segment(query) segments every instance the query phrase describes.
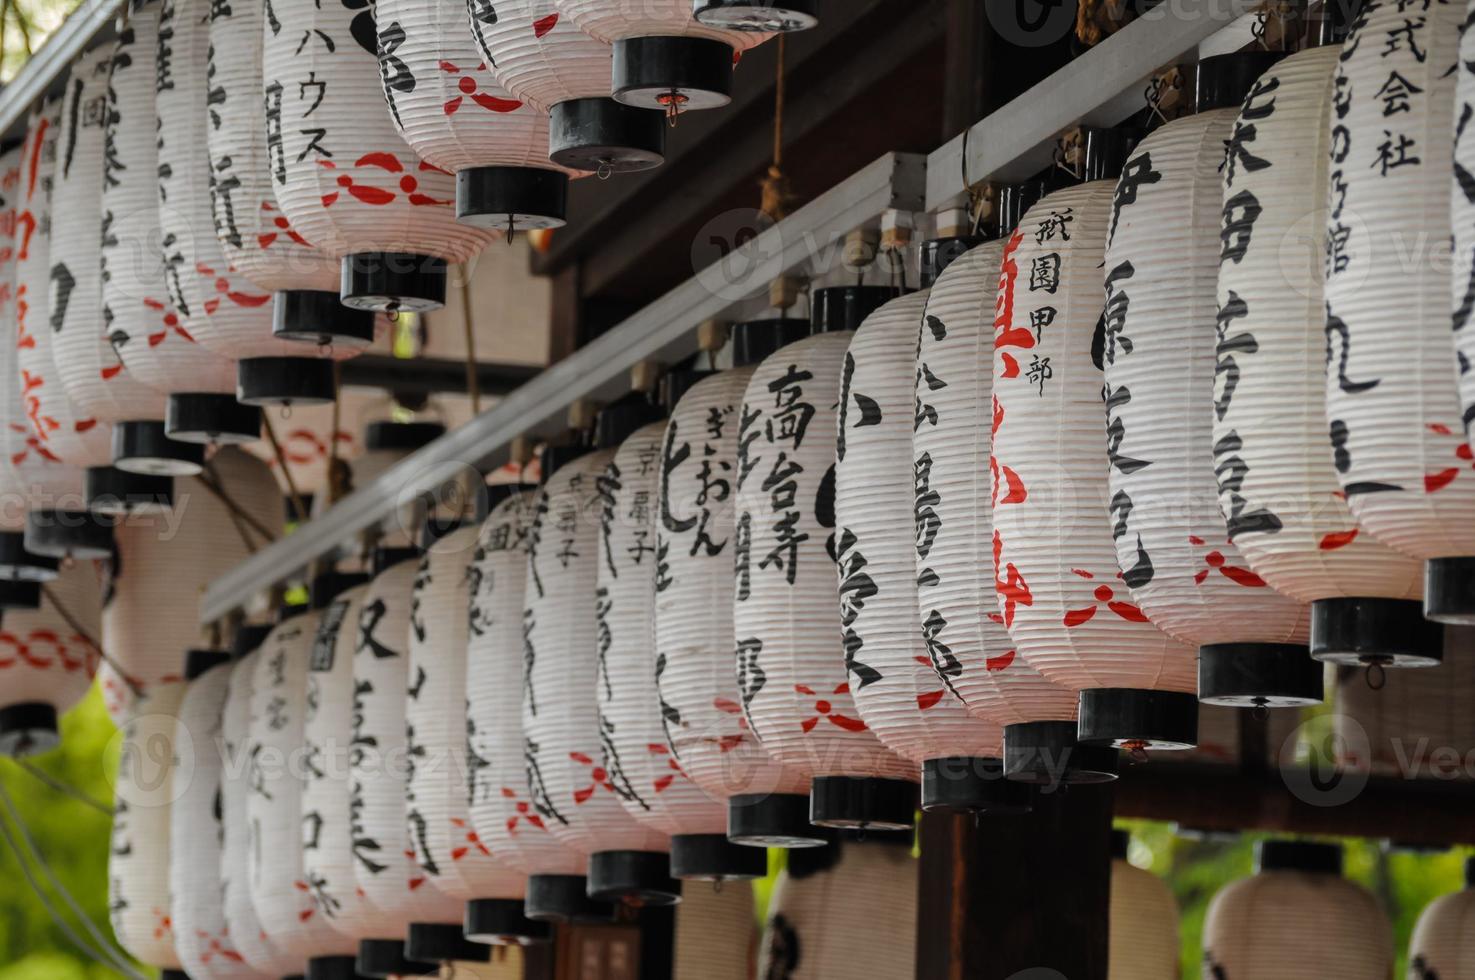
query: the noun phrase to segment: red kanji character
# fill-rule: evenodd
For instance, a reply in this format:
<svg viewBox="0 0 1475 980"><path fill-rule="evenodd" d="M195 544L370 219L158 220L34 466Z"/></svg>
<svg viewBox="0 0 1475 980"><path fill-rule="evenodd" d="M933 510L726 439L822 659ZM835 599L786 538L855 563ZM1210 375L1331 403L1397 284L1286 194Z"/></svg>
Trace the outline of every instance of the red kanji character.
<svg viewBox="0 0 1475 980"><path fill-rule="evenodd" d="M462 95L448 100L442 109L447 116L458 112L465 98L469 98L476 104L489 111L499 113L509 113L517 111L523 105L520 100L496 97L479 91L479 86L475 78L467 73L458 79L457 86ZM450 74L459 74L465 70L446 59L439 62L440 71ZM477 66L476 71L485 71L487 66L483 63Z"/></svg>
<svg viewBox="0 0 1475 980"><path fill-rule="evenodd" d="M1225 555L1216 549L1209 552L1203 557L1207 567L1199 570L1194 576L1195 583L1202 585L1213 570L1217 569L1220 574L1241 586L1253 588L1264 588L1267 584L1256 574L1247 568L1241 568L1228 565ZM1196 546L1204 546L1206 542L1201 538L1190 534L1189 542Z"/></svg>
<svg viewBox="0 0 1475 980"><path fill-rule="evenodd" d="M1114 599L1114 591L1110 586L1102 584L1096 587L1092 593L1097 605L1080 609L1067 611L1063 619L1064 625L1069 628L1082 625L1092 619L1100 606L1104 604L1109 610L1123 620L1130 622L1148 623L1148 619L1135 604ZM1094 580L1095 576L1089 571L1072 568L1072 573L1084 579ZM1116 577L1121 577L1119 572Z"/></svg>
<svg viewBox="0 0 1475 980"><path fill-rule="evenodd" d="M598 765L586 754L571 751L569 758L580 765L589 768L590 785L582 789L576 789L572 797L576 805L581 805L589 801L596 793L600 789L613 793L614 789L607 772L603 767Z"/></svg>
<svg viewBox="0 0 1475 980"><path fill-rule="evenodd" d="M1002 552L1002 537L996 528L993 534L993 552L995 571L995 591L1002 604L1002 613L1003 625L1012 626L1017 605L1032 606L1033 602L1032 593L1023 575L1013 563L1002 564L1001 560Z"/></svg>

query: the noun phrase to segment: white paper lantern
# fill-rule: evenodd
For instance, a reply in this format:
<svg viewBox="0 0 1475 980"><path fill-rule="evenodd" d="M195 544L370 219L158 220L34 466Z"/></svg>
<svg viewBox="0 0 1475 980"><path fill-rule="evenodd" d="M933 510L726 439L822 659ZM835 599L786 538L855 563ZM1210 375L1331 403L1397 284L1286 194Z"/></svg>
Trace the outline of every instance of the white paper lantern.
<svg viewBox="0 0 1475 980"><path fill-rule="evenodd" d="M750 980L755 940L755 906L752 885L739 881L717 887L695 887L685 891L682 903L676 913L672 980Z"/></svg>
<svg viewBox="0 0 1475 980"><path fill-rule="evenodd" d="M1204 976L1270 980L1317 980L1333 976L1350 980L1387 980L1394 968L1390 925L1371 894L1341 876L1341 846L1287 841L1263 841L1259 846L1259 869L1253 877L1236 881L1220 890L1210 903L1204 926Z"/></svg>
<svg viewBox="0 0 1475 980"><path fill-rule="evenodd" d="M123 741L115 787L114 817L111 840L108 899L112 930L122 948L142 963L162 969L180 969L171 916L170 876L171 810L184 786L175 784L175 775L189 773L193 765L192 748L176 741L176 717L183 695L183 685L175 685L152 694L141 711L123 727ZM183 659L183 648L176 648L175 657Z"/></svg>
<svg viewBox="0 0 1475 980"><path fill-rule="evenodd" d="M1467 859L1465 870L1465 887L1462 891L1440 897L1429 904L1422 912L1414 929L1408 952L1409 975L1420 980L1471 980L1475 975L1475 948L1472 931L1475 927L1475 861Z"/></svg>
<svg viewBox="0 0 1475 980"><path fill-rule="evenodd" d="M1451 214L1453 258L1450 286L1459 392L1467 446L1475 423L1475 373L1471 367L1475 352L1475 328L1471 328L1471 317L1475 310L1475 220L1475 177L1475 136L1465 121L1475 108L1475 40L1463 30L1459 33L1454 118L1453 178L1451 182Z"/></svg>
<svg viewBox="0 0 1475 980"><path fill-rule="evenodd" d="M1113 858L1111 868L1109 955L1108 980L1179 980L1178 913L1176 901L1166 882L1151 872L1134 866L1127 861L1128 834L1116 830L1113 835Z"/></svg>
<svg viewBox="0 0 1475 980"><path fill-rule="evenodd" d="M172 28L160 30L161 14L174 6L160 0L135 7L113 53L104 130L100 274L103 330L132 379L166 396L178 393L230 396L234 390L234 364L197 344L170 295L172 280L182 272L183 256L165 262L159 205L160 163L156 92L187 81L173 74ZM199 471L204 449L167 439L164 418L155 405L150 413L122 415L114 437L114 463L126 471L157 475L191 475ZM247 412L251 420L219 416L216 442L252 442L260 436L259 413Z"/></svg>
<svg viewBox="0 0 1475 980"><path fill-rule="evenodd" d="M59 744L58 718L86 696L99 659L94 643L98 633L100 594L96 571L89 563L70 566L58 579L46 586L37 610L8 610L0 634L0 729L0 755L19 757L46 751Z"/></svg>
<svg viewBox="0 0 1475 980"><path fill-rule="evenodd" d="M470 24L476 44L496 78L511 96L549 115L549 159L566 167L605 174L646 170L660 165L664 160L665 126L659 114L624 106L611 99L612 50L610 45L585 33L556 7L555 0L467 0Z"/></svg>
<svg viewBox="0 0 1475 980"><path fill-rule="evenodd" d="M1475 465L1462 431L1458 387L1451 360L1444 248L1450 234L1449 209L1458 32L1465 11L1460 3L1437 0L1413 18L1394 3L1375 2L1363 9L1347 38L1333 83L1330 153L1331 165L1326 247L1327 420L1335 466L1351 512L1363 529L1395 549L1427 560L1425 610L1435 620L1475 622L1475 607L1465 595L1472 562L1455 560L1475 553ZM1417 216L1418 245L1408 244L1410 216Z"/></svg>
<svg viewBox="0 0 1475 980"><path fill-rule="evenodd" d="M995 295L1005 243L1001 238L976 247L954 261L933 285L922 320L915 375L914 466L915 565L921 632L931 664L941 680L975 716L1005 728L1005 747L1031 744L1030 731L1052 731L1068 745L1075 737L1076 693L1047 680L1017 652L994 597L990 430L978 422L992 416ZM1017 199L1015 190L1006 187L1000 206ZM924 800L932 784L924 771Z"/></svg>
<svg viewBox="0 0 1475 980"><path fill-rule="evenodd" d="M1324 204L1329 176L1331 79L1341 49L1331 46L1295 54L1270 69L1257 84L1262 93L1248 100L1236 128L1243 134L1253 125L1254 139L1244 144L1262 165L1235 167L1233 182L1224 187L1218 298L1225 324L1218 397L1213 418L1220 505L1231 538L1253 572L1283 594L1313 607L1315 656L1341 662L1388 656L1399 662L1439 652L1437 629L1425 624L1419 603L1422 587L1420 563L1389 548L1357 526L1348 509L1328 450L1325 408ZM1300 252L1287 252L1294 242L1305 242ZM1263 92L1274 83L1273 99Z"/></svg>
<svg viewBox="0 0 1475 980"><path fill-rule="evenodd" d="M813 28L819 24L817 0L784 0L780 4L769 0L693 0L693 10L698 21L710 26L740 31L792 32Z"/></svg>
<svg viewBox="0 0 1475 980"><path fill-rule="evenodd" d="M735 619L738 680L744 709L751 728L772 758L813 775L811 817L819 825L902 829L912 825L917 770L883 746L859 716L850 687L857 666L846 657L836 596L834 482L837 411L845 353L853 334L841 331L822 333L786 346L764 360L750 380L741 408L738 454Z"/></svg>
<svg viewBox="0 0 1475 980"><path fill-rule="evenodd" d="M771 34L750 30L725 29L698 21L689 0L647 0L637 5L610 3L605 0L554 0L561 12L572 18L582 31L614 45L615 55L612 83L615 98L624 104L665 111L673 117L680 111L720 107L729 104L733 69L743 52L770 38Z"/></svg>
<svg viewBox="0 0 1475 980"><path fill-rule="evenodd" d="M836 549L844 654L860 716L885 745L934 778L943 762L972 776L967 791L943 777L924 780L933 789L962 790L962 796L944 793L923 804L982 810L990 800L988 777L1001 781L1002 729L970 714L932 667L919 613L913 525L914 481L902 461L909 457L915 417L916 354L929 292L924 290L891 301L867 318L844 354L835 478Z"/></svg>
<svg viewBox="0 0 1475 980"><path fill-rule="evenodd" d="M379 48L381 36L392 42L394 37L375 30L375 9L303 0L275 1L265 26L264 76L269 156L278 203L296 231L331 256L344 259L339 292L344 304L362 309L427 311L439 308L445 302L446 263L466 262L490 241L488 233L455 221L453 179L446 172L418 159L396 130L380 84ZM414 85L415 78L397 72L385 79L389 87Z"/></svg>
<svg viewBox="0 0 1475 980"><path fill-rule="evenodd" d="M1101 318L1100 270L1113 206L1113 182L1093 181L1050 194L1030 209L1009 242L1002 260L995 327L992 479L996 591L1003 620L1021 655L1048 679L1082 692L1080 740L1142 748L1186 748L1192 745L1196 728L1196 668L1194 651L1160 631L1131 600L1125 575L1118 571L1108 508L1109 442L1104 438L1103 379L1096 335ZM1116 699L1119 691L1151 708L1144 726L1100 732L1088 713L1091 698Z"/></svg>

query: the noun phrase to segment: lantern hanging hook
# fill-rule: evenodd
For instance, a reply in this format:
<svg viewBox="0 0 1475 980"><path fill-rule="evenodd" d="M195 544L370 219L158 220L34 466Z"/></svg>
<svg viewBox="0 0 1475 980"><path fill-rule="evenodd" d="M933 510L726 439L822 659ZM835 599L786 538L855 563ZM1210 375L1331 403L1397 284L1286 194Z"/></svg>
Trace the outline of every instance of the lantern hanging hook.
<svg viewBox="0 0 1475 980"><path fill-rule="evenodd" d="M612 161L608 158L602 158L599 162L596 172L597 180L606 181L610 179L614 173Z"/></svg>
<svg viewBox="0 0 1475 980"><path fill-rule="evenodd" d="M1262 700L1254 706L1251 713L1253 718L1258 721L1263 722L1268 720L1270 716L1270 712L1268 706Z"/></svg>
<svg viewBox="0 0 1475 980"><path fill-rule="evenodd" d="M1371 662L1367 665L1365 673L1365 681L1369 690L1380 691L1386 686L1387 676L1384 662L1380 659Z"/></svg>
<svg viewBox="0 0 1475 980"><path fill-rule="evenodd" d="M725 880L719 877L712 880L712 886L713 893L719 895L723 893Z"/></svg>

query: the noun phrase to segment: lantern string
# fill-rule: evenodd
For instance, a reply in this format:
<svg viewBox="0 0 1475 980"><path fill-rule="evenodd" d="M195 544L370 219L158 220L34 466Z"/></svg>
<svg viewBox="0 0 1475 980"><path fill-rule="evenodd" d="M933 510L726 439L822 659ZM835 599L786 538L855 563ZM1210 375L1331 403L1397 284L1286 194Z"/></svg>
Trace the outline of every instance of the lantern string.
<svg viewBox="0 0 1475 980"><path fill-rule="evenodd" d="M288 487L296 514L299 522L306 522L309 518L304 499L298 490L282 448L269 417L263 414L263 426L280 470ZM336 429L334 439L329 441L336 441Z"/></svg>
<svg viewBox="0 0 1475 980"><path fill-rule="evenodd" d="M341 398L342 371L340 362L335 361L333 365L334 379L334 398L332 404L326 479L325 485L329 504L336 503L343 495L346 481L340 470L340 458L338 454L338 434L340 430L342 405Z"/></svg>
<svg viewBox="0 0 1475 980"><path fill-rule="evenodd" d="M274 541L276 536L272 531L242 507L225 489L215 469L213 461L206 464L204 472L193 477L226 508L235 523L245 545L249 551L254 552L258 546L247 530L253 531L268 543Z"/></svg>
<svg viewBox="0 0 1475 980"><path fill-rule="evenodd" d="M1365 680L1369 689L1375 691L1382 691L1386 685L1387 675L1383 662L1375 661L1366 666Z"/></svg>
<svg viewBox="0 0 1475 980"><path fill-rule="evenodd" d="M780 34L777 43L777 62L775 82L775 94L772 161L766 176L761 183L761 196L760 211L775 223L783 219L788 213L788 207L794 198L787 178L783 171L784 113L786 99L785 44L784 34Z"/></svg>
<svg viewBox="0 0 1475 980"><path fill-rule="evenodd" d="M466 348L465 361L467 390L470 397L473 414L480 415L481 409L476 343L472 307L472 297L470 283L470 268L468 263L462 266L461 284L463 313L463 327Z"/></svg>
<svg viewBox="0 0 1475 980"><path fill-rule="evenodd" d="M24 758L12 758L11 760L21 769L46 786L110 817L114 814L112 808L92 797L80 789L57 779Z"/></svg>
<svg viewBox="0 0 1475 980"><path fill-rule="evenodd" d="M132 695L137 698L141 698L145 695L142 686L128 674L118 662L108 655L94 636L85 628L77 617L60 601L49 585L42 585L42 594L73 632L84 640L95 652L99 660L111 667L127 687Z"/></svg>

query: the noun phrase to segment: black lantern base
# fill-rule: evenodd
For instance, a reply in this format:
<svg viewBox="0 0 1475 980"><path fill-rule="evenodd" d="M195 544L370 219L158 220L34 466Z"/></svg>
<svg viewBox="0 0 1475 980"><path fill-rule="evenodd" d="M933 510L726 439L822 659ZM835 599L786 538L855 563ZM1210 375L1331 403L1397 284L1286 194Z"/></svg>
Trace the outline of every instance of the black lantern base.
<svg viewBox="0 0 1475 980"><path fill-rule="evenodd" d="M647 36L617 40L613 46L613 98L630 107L668 112L719 108L730 103L735 50L728 44L708 38L680 36Z"/></svg>
<svg viewBox="0 0 1475 980"><path fill-rule="evenodd" d="M369 939L360 941L356 963L357 972L364 976L379 978L408 975L430 975L436 971L436 964L410 960L404 955L405 943L403 939Z"/></svg>
<svg viewBox="0 0 1475 980"><path fill-rule="evenodd" d="M1041 721L1006 726L1004 730L1005 744L1004 768L1006 777L1012 781L1053 788L1062 785L1097 784L1113 781L1118 778L1118 753L1113 749L1079 744L1077 738L1077 723L1072 721Z"/></svg>
<svg viewBox="0 0 1475 980"><path fill-rule="evenodd" d="M813 825L835 829L899 831L912 829L918 803L916 784L900 780L835 776L814 778L811 788L810 820Z"/></svg>
<svg viewBox="0 0 1475 980"><path fill-rule="evenodd" d="M173 508L173 477L131 473L112 466L102 467L89 467L84 473L84 495L87 507L93 514L119 516L135 513L157 513Z"/></svg>
<svg viewBox="0 0 1475 980"><path fill-rule="evenodd" d="M337 396L333 362L325 358L311 357L260 357L239 360L237 371L237 402L247 406L256 406L255 411L268 406L305 406L331 404Z"/></svg>
<svg viewBox="0 0 1475 980"><path fill-rule="evenodd" d="M0 756L16 758L42 753L55 748L60 742L57 710L52 705L36 702L24 702L0 708Z"/></svg>
<svg viewBox="0 0 1475 980"><path fill-rule="evenodd" d="M807 848L824 846L830 842L830 836L814 828L810 822L810 801L808 795L790 794L768 794L764 795L740 795L730 798L728 806L728 839L736 844L758 847Z"/></svg>
<svg viewBox="0 0 1475 980"><path fill-rule="evenodd" d="M381 420L369 424L365 430L365 447L372 451L412 452L422 448L445 434L445 426L437 422L399 422Z"/></svg>
<svg viewBox="0 0 1475 980"><path fill-rule="evenodd" d="M31 552L26 548L24 531L0 532L0 580L45 582L54 580L59 574L59 558Z"/></svg>
<svg viewBox="0 0 1475 980"><path fill-rule="evenodd" d="M811 332L815 334L840 331L854 331L878 308L900 295L899 288L891 286L854 285L822 288L814 290L811 297Z"/></svg>
<svg viewBox="0 0 1475 980"><path fill-rule="evenodd" d="M465 936L460 925L435 923L411 923L408 928L403 953L409 960L428 963L442 963L450 961L479 962L490 962L491 946L471 941Z"/></svg>
<svg viewBox="0 0 1475 980"><path fill-rule="evenodd" d="M1443 632L1441 624L1425 619L1422 605L1418 601L1363 597L1315 600L1312 604L1310 653L1315 659L1348 666L1377 665L1399 667L1437 666L1443 660Z"/></svg>
<svg viewBox="0 0 1475 980"><path fill-rule="evenodd" d="M561 228L566 222L568 176L560 170L530 167L492 166L471 168L457 172L456 180L457 217L460 222L482 228L509 231Z"/></svg>
<svg viewBox="0 0 1475 980"><path fill-rule="evenodd" d="M922 810L927 811L953 811L977 813L1028 813L1032 808L1032 791L1028 785L1005 779L1003 760L993 758L958 757L925 760L922 771Z"/></svg>
<svg viewBox="0 0 1475 980"><path fill-rule="evenodd" d="M204 444L179 441L169 438L164 421L121 421L114 429L112 446L114 467L128 473L147 476L194 476L202 471L204 459Z"/></svg>
<svg viewBox="0 0 1475 980"><path fill-rule="evenodd" d="M186 972L181 970L166 969L160 971L160 980L191 980Z"/></svg>
<svg viewBox="0 0 1475 980"><path fill-rule="evenodd" d="M642 171L659 167L665 160L665 122L659 114L623 105L609 98L580 98L556 104L550 112L549 157L553 162L570 169L597 173L602 176Z"/></svg>
<svg viewBox="0 0 1475 980"><path fill-rule="evenodd" d="M588 880L583 875L536 875L529 876L524 906L527 917L539 922L592 924L607 923L613 919L613 906L591 899L588 894Z"/></svg>
<svg viewBox="0 0 1475 980"><path fill-rule="evenodd" d="M732 843L725 835L676 835L671 838L670 868L672 877L682 880L718 882L762 878L767 874L767 856L764 850Z"/></svg>
<svg viewBox="0 0 1475 980"><path fill-rule="evenodd" d="M34 554L57 559L100 560L111 556L113 545L113 518L83 510L35 510L27 513L24 541L26 549Z"/></svg>
<svg viewBox="0 0 1475 980"><path fill-rule="evenodd" d="M681 897L681 883L671 877L669 854L638 851L606 851L593 853L588 864L587 894L593 900L613 903L618 902L638 907L649 906L658 907L678 904Z"/></svg>
<svg viewBox="0 0 1475 980"><path fill-rule="evenodd" d="M1425 564L1424 613L1427 619L1446 624L1475 625L1475 557L1447 557L1429 560Z"/></svg>
<svg viewBox="0 0 1475 980"><path fill-rule="evenodd" d="M243 444L261 439L262 418L260 409L251 405L243 404L231 395L207 393L170 394L167 402L165 426L165 434L170 440L207 445L216 444Z"/></svg>
<svg viewBox="0 0 1475 980"><path fill-rule="evenodd" d="M1080 744L1106 746L1135 751L1190 749L1197 744L1198 714L1198 698L1193 694L1145 689L1098 688L1081 691L1077 737Z"/></svg>
<svg viewBox="0 0 1475 980"><path fill-rule="evenodd" d="M297 341L301 343L361 350L373 344L375 330L375 318L372 310L355 309L344 305L337 292L320 290L284 290L275 293L273 312L273 334L277 339Z"/></svg>
<svg viewBox="0 0 1475 980"><path fill-rule="evenodd" d="M441 257L399 252L364 252L347 255L342 261L339 298L342 304L354 309L390 312L431 312L444 306L447 289L447 263Z"/></svg>
<svg viewBox="0 0 1475 980"><path fill-rule="evenodd" d="M780 3L767 0L694 0L694 12L697 20L709 26L721 29L766 33L793 32L811 29L819 24L817 0L784 0Z"/></svg>
<svg viewBox="0 0 1475 980"><path fill-rule="evenodd" d="M534 921L526 916L523 900L482 899L469 902L466 907L464 933L467 938L475 942L492 945L533 945L549 942L553 936L550 923Z"/></svg>
<svg viewBox="0 0 1475 980"><path fill-rule="evenodd" d="M325 956L311 958L307 961L306 980L359 980L362 975L358 972L355 956Z"/></svg>
<svg viewBox="0 0 1475 980"><path fill-rule="evenodd" d="M221 650L210 650L197 648L186 651L184 671L186 681L194 680L215 667L229 662L231 657L228 652Z"/></svg>
<svg viewBox="0 0 1475 980"><path fill-rule="evenodd" d="M42 584L36 581L0 581L0 610L32 611L40 608L42 596Z"/></svg>
<svg viewBox="0 0 1475 980"><path fill-rule="evenodd" d="M1201 646L1199 650L1198 667L1198 694L1200 702L1238 708L1295 708L1322 703L1324 682L1322 665L1310 657L1307 647L1291 644L1259 643L1226 643Z"/></svg>

